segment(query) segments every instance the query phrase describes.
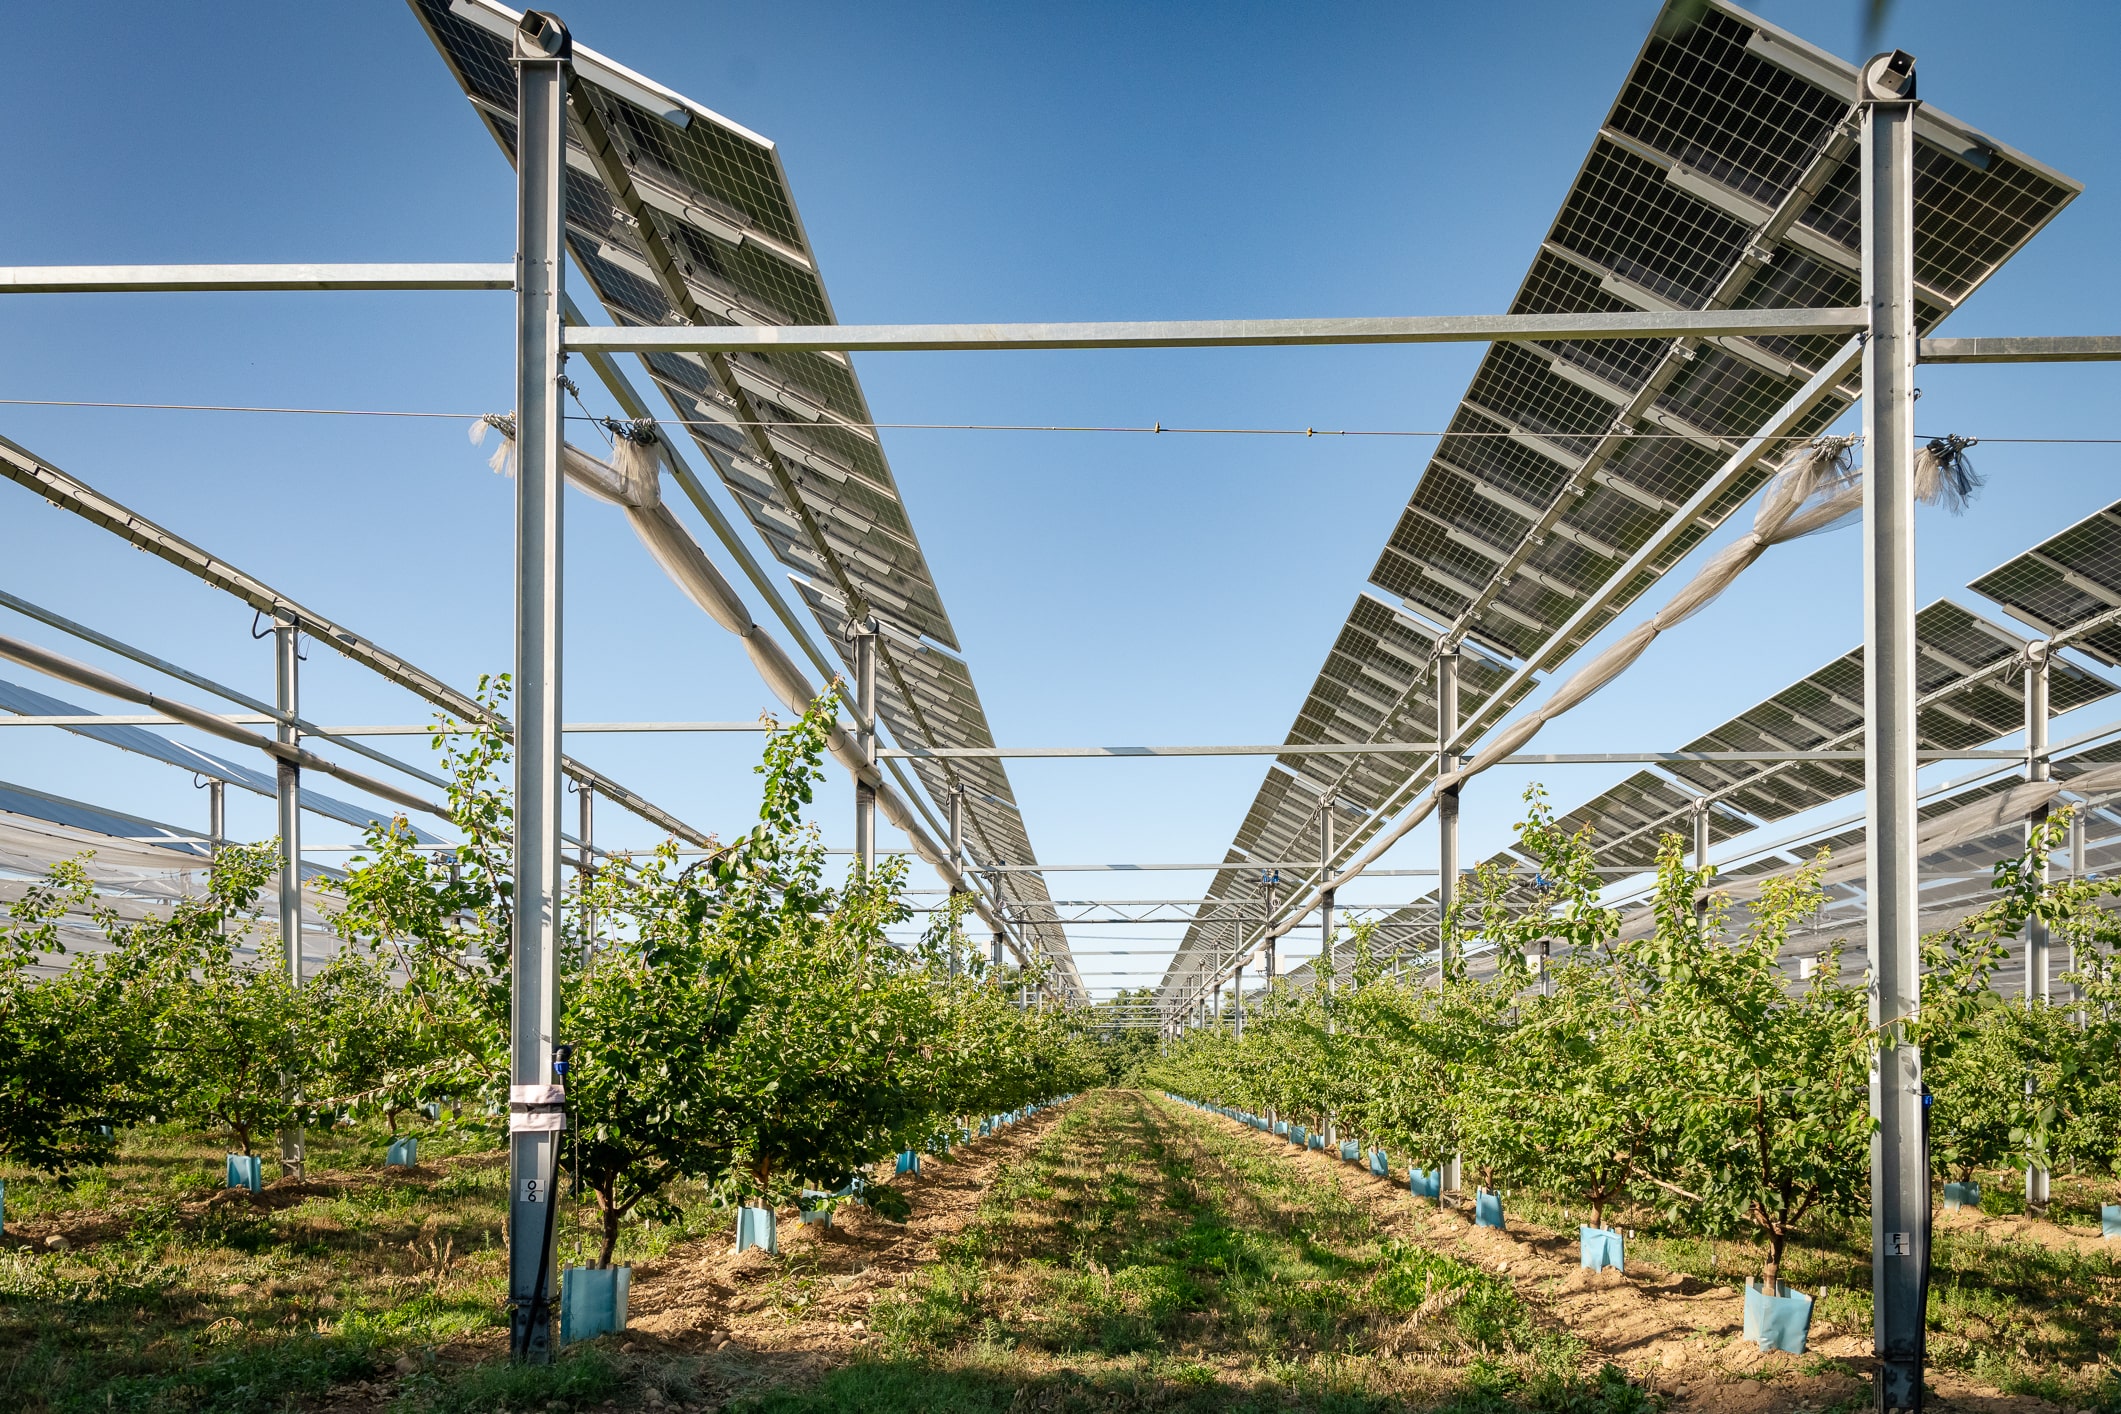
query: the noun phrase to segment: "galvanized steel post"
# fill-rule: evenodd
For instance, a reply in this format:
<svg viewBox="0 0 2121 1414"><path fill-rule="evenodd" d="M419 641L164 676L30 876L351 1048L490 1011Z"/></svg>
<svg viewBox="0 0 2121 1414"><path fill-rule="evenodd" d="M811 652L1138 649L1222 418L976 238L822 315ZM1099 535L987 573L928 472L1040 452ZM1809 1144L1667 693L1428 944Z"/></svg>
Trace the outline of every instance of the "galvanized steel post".
<svg viewBox="0 0 2121 1414"><path fill-rule="evenodd" d="M2027 645L2024 679L2026 749L2025 778L2029 784L2051 780L2049 754L2049 698L2051 645L2036 639ZM2024 995L2028 1004L2051 1001L2051 935L2045 922L2035 916L2026 922ZM2029 1211L2039 1212L2050 1202L2050 1174L2045 1167L2030 1162L2025 1168L2025 1195ZM2049 811L2043 804L2027 821L2027 840L2046 825ZM2033 872L2044 887L2048 873L2047 851L2043 849L2032 859ZM2029 1073L2025 1081L2028 1098L2033 1095L2034 1081Z"/></svg>
<svg viewBox="0 0 2121 1414"><path fill-rule="evenodd" d="M1324 888L1320 894L1319 903L1321 922L1322 948L1316 967L1316 984L1331 992L1335 973L1333 954L1336 893L1332 888ZM1321 802L1320 819L1321 881L1331 877L1335 850L1333 820L1334 797L1330 794Z"/></svg>
<svg viewBox="0 0 2121 1414"><path fill-rule="evenodd" d="M953 787L948 799L949 859L958 878L964 877L964 859L962 837L963 787ZM961 930L953 917L949 940L949 975L954 983L959 973L959 942ZM957 895L953 894L951 902L955 903Z"/></svg>
<svg viewBox="0 0 2121 1414"><path fill-rule="evenodd" d="M301 867L300 766L284 756L276 759L276 808L279 849L278 915L285 971L290 983L299 988L303 980ZM280 718L275 727L275 741L290 748L299 747L300 735L293 721L299 713L300 627L293 619L279 619L273 625L275 664L275 704ZM277 1132L282 1168L296 1178L305 1175L305 1135L298 1125Z"/></svg>
<svg viewBox="0 0 2121 1414"><path fill-rule="evenodd" d="M1896 50L1868 62L1859 81L1862 120L1860 197L1863 295L1869 321L1863 356L1863 426L1867 455L1863 494L1866 647L1864 668L1867 839L1867 938L1872 966L1870 1017L1877 1040L1870 1085L1873 1118L1872 1222L1877 1408L1881 1411L1920 1410L1923 1398L1929 1210L1923 1071L1918 1047L1900 1027L1920 1011L1914 536L1914 372L1917 354L1914 295L1914 60Z"/></svg>
<svg viewBox="0 0 2121 1414"><path fill-rule="evenodd" d="M1446 971L1453 952L1450 917L1458 887L1460 790L1455 786L1438 792L1437 811L1439 826L1438 955L1440 976ZM1442 646L1437 657L1437 743L1436 773L1439 779L1455 767L1458 760L1452 739L1458 730L1459 651L1454 643Z"/></svg>
<svg viewBox="0 0 2121 1414"><path fill-rule="evenodd" d="M561 318L564 262L565 96L571 64L571 37L556 17L532 10L520 20L512 51L517 80L516 426L514 820L515 907L512 927L510 1292L512 1357L521 1362L548 1364L553 1354L553 1191L565 1110L553 1068L558 982L558 913L562 855L562 489Z"/></svg>
<svg viewBox="0 0 2121 1414"><path fill-rule="evenodd" d="M302 981L300 861L301 857L300 766L284 756L276 759L276 809L280 867L277 904L284 967L290 980L298 986ZM283 746L298 747L300 736L293 720L299 713L300 626L292 620L278 620L273 625L275 664L275 706L282 719L275 726L275 740Z"/></svg>
<svg viewBox="0 0 2121 1414"><path fill-rule="evenodd" d="M595 788L585 781L578 781L576 785L578 800L578 837L580 841L577 880L579 907L578 911L584 967L588 966L593 957L595 937L595 916L589 891L595 875L593 836Z"/></svg>
<svg viewBox="0 0 2121 1414"><path fill-rule="evenodd" d="M1711 838L1711 798L1703 797L1695 803L1693 814L1693 868L1698 872L1708 869ZM1694 907L1697 918L1705 916L1708 905L1707 889L1697 890Z"/></svg>
<svg viewBox="0 0 2121 1414"><path fill-rule="evenodd" d="M2051 651L2047 642L2036 640L2027 645L2024 684L2026 751L2024 778L2029 784L2051 780L2049 754L2049 687ZM2049 1001L2051 993L2051 936L2045 923L2036 918L2026 924L2024 997L2029 1001ZM2027 839L2048 820L2049 809L2043 804L2027 820ZM2044 852L2032 862L2040 883L2045 884L2049 865Z"/></svg>
<svg viewBox="0 0 2121 1414"><path fill-rule="evenodd" d="M1276 963L1277 935L1271 931L1278 895L1280 877L1278 871L1267 871L1261 878L1263 901L1264 927L1267 931L1263 949L1262 967L1265 988L1271 993L1276 976Z"/></svg>
<svg viewBox="0 0 2121 1414"><path fill-rule="evenodd" d="M865 769L855 784L855 872L865 876L874 862L877 791L872 783L876 771L878 744L876 709L877 685L876 641L878 629L874 619L865 619L849 629L854 643L856 710L861 719L855 740Z"/></svg>

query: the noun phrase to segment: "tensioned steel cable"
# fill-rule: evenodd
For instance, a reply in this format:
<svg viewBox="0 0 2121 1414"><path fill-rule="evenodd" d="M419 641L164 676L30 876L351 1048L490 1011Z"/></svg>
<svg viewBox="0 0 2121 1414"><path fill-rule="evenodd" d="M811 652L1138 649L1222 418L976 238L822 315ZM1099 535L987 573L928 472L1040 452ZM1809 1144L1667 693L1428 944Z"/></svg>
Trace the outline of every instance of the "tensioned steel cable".
<svg viewBox="0 0 2121 1414"><path fill-rule="evenodd" d="M1518 434L1507 432L1454 431L1449 429L1365 429L1302 427L1237 427L1148 425L861 422L835 418L823 423L797 419L750 421L656 418L657 425L692 428L713 426L801 429L827 425L875 430L1294 437L1510 439ZM444 411L146 402L99 400L0 398L0 406L74 408L476 421L486 414ZM2121 445L2121 437L2046 437L1980 436L1982 444L2049 445ZM1678 433L1641 433L1635 440L1696 440ZM603 424L606 419L585 413L565 419ZM1790 434L1773 440L1807 442L1808 436ZM1916 432L1918 439L1928 439L1932 434Z"/></svg>

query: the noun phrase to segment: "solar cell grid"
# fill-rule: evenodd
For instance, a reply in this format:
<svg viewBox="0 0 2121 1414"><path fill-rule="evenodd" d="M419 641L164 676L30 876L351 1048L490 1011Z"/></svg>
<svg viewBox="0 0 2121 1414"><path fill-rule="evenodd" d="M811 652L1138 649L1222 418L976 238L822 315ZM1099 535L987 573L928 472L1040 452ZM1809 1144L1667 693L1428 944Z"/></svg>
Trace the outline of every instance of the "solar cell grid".
<svg viewBox="0 0 2121 1414"><path fill-rule="evenodd" d="M566 222L570 252L613 319L622 324L835 322L777 156L765 140L580 48L570 100ZM849 654L834 618L849 591L901 629L954 650L956 639L881 449L866 425L873 421L850 364L841 355L795 351L726 356L657 355L649 370L778 560L834 589L830 601L806 587L806 598L845 661ZM516 14L488 0L410 0L492 135L512 157L515 79L508 48ZM962 662L901 651L880 683L879 714L895 739L914 746L992 745L988 723ZM1000 762L920 762L913 769L932 792L960 780L977 787L981 798L968 804L977 857L985 862L1035 863ZM1036 876L1006 875L1004 897L1037 908L1047 896ZM1065 955L1065 937L1049 924L1030 930L1041 946Z"/></svg>
<svg viewBox="0 0 2121 1414"><path fill-rule="evenodd" d="M1759 822L1777 821L1863 788L1860 762L1770 763L1674 762L1639 773L1565 817L1573 827L1589 821L1598 827L1597 853L1601 864L1642 865L1654 858L1655 835L1668 827L1684 830L1682 818L1700 794L1710 793ZM1918 748L1925 750L1971 749L2023 730L2023 677L2014 671L1969 682L1976 673L2019 659L2025 641L1948 600L1932 603L1918 614L1917 670L1923 695L1944 694L1918 713ZM1856 649L1679 749L1690 752L1859 749L1862 741L1862 649ZM2060 714L2112 694L2109 684L2059 659L2050 669L2050 711ZM1667 778L1691 789L1683 791L1665 783ZM1645 801L1658 807L1644 817Z"/></svg>
<svg viewBox="0 0 2121 1414"><path fill-rule="evenodd" d="M2121 503L2114 504L2082 520L1973 582L1972 588L2005 607L2013 615L2047 635L2075 628L2121 607ZM2074 645L2108 666L2121 665L2121 624L2071 640Z"/></svg>

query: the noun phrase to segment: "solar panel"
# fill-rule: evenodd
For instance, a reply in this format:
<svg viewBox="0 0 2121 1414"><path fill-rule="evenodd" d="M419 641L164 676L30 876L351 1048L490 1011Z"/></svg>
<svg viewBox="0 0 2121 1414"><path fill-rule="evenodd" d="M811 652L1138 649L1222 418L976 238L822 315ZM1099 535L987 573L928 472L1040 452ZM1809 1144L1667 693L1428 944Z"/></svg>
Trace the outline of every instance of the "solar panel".
<svg viewBox="0 0 2121 1414"><path fill-rule="evenodd" d="M1834 352L1836 336L1503 343L1491 346L1370 574L1370 583L1453 637L1548 672L1580 648L1750 497L1773 471L1772 458L1708 506L1659 558L1565 636L1560 631ZM1731 5L1711 0L1695 24L1678 24L1671 4L1644 44L1510 307L1518 314L1829 306L1861 303L1854 67ZM1916 240L1917 325L1926 332L1965 299L2081 190L2082 186L1925 105L1917 121ZM1797 424L1793 438L1814 436L1848 408L1857 390L1846 383ZM1363 770L1421 784L1432 767L1400 757ZM1483 729L1514 704L1492 701L1466 717ZM1271 778L1246 826L1268 802Z"/></svg>
<svg viewBox="0 0 2121 1414"><path fill-rule="evenodd" d="M925 645L894 660L908 691L885 691L879 682L879 714L895 741L925 743L930 749L991 748L995 743L963 660L941 649ZM990 758L959 758L948 761L914 758L911 769L934 798L946 800L953 783L964 787L963 816L967 846L984 865L1020 865L1037 863L1001 761ZM997 890L1011 919L1024 922L1023 934L1079 982L1042 875L1005 872L996 876ZM844 601L809 579L790 577L832 641L845 649L849 619Z"/></svg>
<svg viewBox="0 0 2121 1414"><path fill-rule="evenodd" d="M1712 817L1711 840L1719 842L1863 789L1861 762L1677 762L1638 772L1561 819L1571 831L1590 825L1600 866L1648 868L1654 865L1659 838L1668 830L1690 835L1690 813L1701 796L1713 794L1720 806ZM2023 654L2025 640L1946 599L1925 607L1917 616L1918 750L1972 749L2024 729L2023 675L2011 671L1970 681L1975 675ZM1679 749L1691 752L1857 750L1863 741L1863 650L1859 647ZM2057 715L2113 694L2110 684L2058 658L2050 667L2050 707Z"/></svg>
<svg viewBox="0 0 2121 1414"><path fill-rule="evenodd" d="M2121 608L2121 501L2099 511L1973 582L1971 588L2004 606L2014 616L2049 635L2073 629ZM2121 621L2072 639L2071 645L2109 666L2121 666Z"/></svg>
<svg viewBox="0 0 2121 1414"><path fill-rule="evenodd" d="M836 321L773 143L579 45L569 99L565 232L570 253L613 321L621 325L829 324ZM901 498L850 360L836 352L775 351L726 355L656 354L647 360L651 374L775 557L806 580L805 597L851 670L852 651L840 628L850 603L919 641L955 651L960 646ZM488 0L411 0L412 7L490 133L513 160L516 83L509 57L517 13ZM993 745L987 720L965 663L947 655L891 647L887 639L879 688L882 715L899 743L910 746ZM982 863L1036 862L999 762L920 763L915 770L939 800L955 781L968 787L973 857ZM1008 887L1029 906L1044 900L1044 888L1031 876L1011 875ZM1066 959L1065 936L1051 924L1035 931L1044 949Z"/></svg>

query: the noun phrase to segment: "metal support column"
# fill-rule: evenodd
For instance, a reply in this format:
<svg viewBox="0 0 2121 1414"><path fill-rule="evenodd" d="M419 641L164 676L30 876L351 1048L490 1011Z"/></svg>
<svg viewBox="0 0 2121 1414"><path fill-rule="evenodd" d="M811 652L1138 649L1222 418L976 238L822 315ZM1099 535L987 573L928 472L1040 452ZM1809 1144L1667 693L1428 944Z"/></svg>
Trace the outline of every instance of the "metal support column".
<svg viewBox="0 0 2121 1414"><path fill-rule="evenodd" d="M1709 866L1711 811L1711 798L1705 796L1695 804L1693 812L1693 868L1698 872L1706 870ZM1697 918L1705 916L1708 905L1707 888L1697 890L1694 906Z"/></svg>
<svg viewBox="0 0 2121 1414"><path fill-rule="evenodd" d="M291 984L298 987L303 983L301 864L300 766L290 759L276 759L276 808L279 851L278 919L285 972ZM299 747L300 735L292 720L299 714L300 625L287 618L274 622L275 705L282 718L275 727L275 741L292 748ZM290 1127L277 1133L283 1171L297 1178L304 1176L305 1137L301 1127Z"/></svg>
<svg viewBox="0 0 2121 1414"><path fill-rule="evenodd" d="M532 10L519 21L513 53L517 85L516 421L518 458L515 531L514 900L512 951L510 1282L512 1358L542 1365L553 1358L552 1301L556 1289L552 1205L565 1100L554 1072L563 787L561 746L562 502L561 308L564 259L565 99L571 60L571 38L557 18Z"/></svg>
<svg viewBox="0 0 2121 1414"><path fill-rule="evenodd" d="M2050 645L2037 639L2027 646L2024 680L2026 747L2024 778L2029 784L2051 780L2049 756L2049 691ZM2027 1001L2049 1001L2051 994L2051 939L2046 923L2034 918L2026 924L2024 994ZM2050 811L2044 805L2027 821L2027 835L2046 823ZM2048 864L2044 854L2032 863L2040 883L2047 882Z"/></svg>
<svg viewBox="0 0 2121 1414"><path fill-rule="evenodd" d="M1273 923L1278 896L1280 876L1278 871L1266 871L1261 878L1264 906L1264 926L1270 929ZM1276 960L1277 937L1269 930L1262 949L1262 964L1264 987L1271 994L1277 973Z"/></svg>
<svg viewBox="0 0 2121 1414"><path fill-rule="evenodd" d="M876 790L872 782L876 770L878 745L876 710L877 682L876 644L877 627L873 618L852 626L855 663L856 710L862 719L855 739L864 764L864 777L858 777L855 787L855 872L865 877L875 858Z"/></svg>
<svg viewBox="0 0 2121 1414"><path fill-rule="evenodd" d="M953 787L948 798L949 859L959 878L964 877L963 833L962 829L963 787ZM954 983L959 974L959 944L961 930L953 918L949 941L949 974Z"/></svg>
<svg viewBox="0 0 2121 1414"><path fill-rule="evenodd" d="M594 788L586 782L578 782L578 837L580 841L577 881L579 902L579 922L583 951L583 964L586 969L593 957L595 938L595 916L589 893L595 874L593 838Z"/></svg>
<svg viewBox="0 0 2121 1414"><path fill-rule="evenodd" d="M1244 1023L1243 988L1244 954L1242 921L1233 922L1236 960L1232 971L1233 1028L1234 1038L1241 1041L1243 1037Z"/></svg>
<svg viewBox="0 0 2121 1414"><path fill-rule="evenodd" d="M2049 689L2051 646L2037 639L2027 645L2024 678L2026 737L2025 780L2031 784L2051 779L2049 755ZM2051 935L2045 922L2037 917L2026 921L2024 995L2028 1005L2051 1001ZM2029 1163L2025 1170L2025 1196L2029 1212L2043 1211L2050 1201L2050 1173L2043 1167ZM2027 820L2028 839L2047 822L2049 811L2043 806ZM2048 861L2044 850L2033 860L2033 870L2042 887L2047 883ZM2030 1073L2025 1081L2028 1098L2034 1091Z"/></svg>
<svg viewBox="0 0 2121 1414"><path fill-rule="evenodd" d="M1322 948L1316 967L1317 983L1330 994L1335 976L1334 943L1336 891L1327 887L1319 896ZM1329 794L1322 802L1320 812L1321 879L1330 878L1333 871L1334 844L1333 811L1336 800Z"/></svg>
<svg viewBox="0 0 2121 1414"><path fill-rule="evenodd" d="M1454 952L1450 915L1456 899L1459 876L1459 790L1455 787L1439 792L1437 806L1439 829L1439 895L1439 977L1446 973ZM1452 739L1458 729L1459 652L1455 644L1444 645L1437 658L1437 743L1436 770L1439 780L1457 765Z"/></svg>
<svg viewBox="0 0 2121 1414"><path fill-rule="evenodd" d="M1913 283L1914 60L1896 50L1869 61L1860 77L1862 288L1869 322L1863 356L1863 427L1867 456L1863 493L1866 646L1864 663L1868 942L1872 967L1870 1019L1878 1039L1871 1080L1873 1256L1877 1410L1920 1410L1923 1400L1929 1199L1922 1065L1919 1050L1896 1025L1920 1015L1914 535L1914 372L1917 353Z"/></svg>
<svg viewBox="0 0 2121 1414"><path fill-rule="evenodd" d="M276 802L280 868L277 901L284 967L290 980L298 986L302 982L300 861L301 857L300 766L283 757L276 762ZM299 734L291 719L299 714L299 676L300 626L291 620L276 621L273 628L275 663L275 707L284 716L275 729L275 741L290 747L299 747Z"/></svg>
<svg viewBox="0 0 2121 1414"><path fill-rule="evenodd" d="M218 778L206 781L209 797L208 855L211 870L227 840L225 807L226 803L226 783ZM225 920L221 926L221 931L226 932Z"/></svg>
<svg viewBox="0 0 2121 1414"><path fill-rule="evenodd" d="M2086 813L2088 806L2080 806L2072 815L2068 836L2070 878L2075 882L2083 880L2087 872L2086 850L2087 846ZM2083 995L2080 985L2071 982L2071 1002L2075 1008L2074 1023L2081 1029L2085 1023L2085 1017L2081 1006ZM2076 946L2072 939L2066 970L2074 975L2078 966Z"/></svg>

